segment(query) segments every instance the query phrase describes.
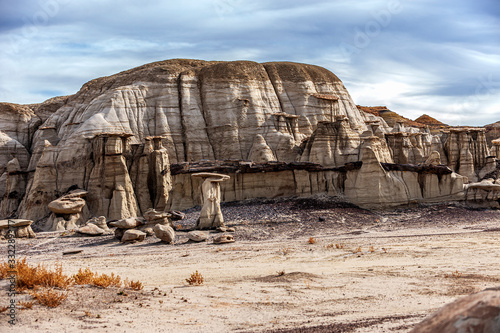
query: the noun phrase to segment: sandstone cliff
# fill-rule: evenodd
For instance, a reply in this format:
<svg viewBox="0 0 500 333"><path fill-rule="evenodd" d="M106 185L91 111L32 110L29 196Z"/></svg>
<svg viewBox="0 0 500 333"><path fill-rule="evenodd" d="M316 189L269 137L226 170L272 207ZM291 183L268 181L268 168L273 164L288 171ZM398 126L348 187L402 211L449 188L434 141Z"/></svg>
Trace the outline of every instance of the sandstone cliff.
<svg viewBox="0 0 500 333"><path fill-rule="evenodd" d="M208 161L213 165L222 160L245 161L260 163L312 163L323 168L319 171L295 170L277 170L265 175L236 173L223 187L225 201L263 196L326 194L342 195L362 205L407 203L413 200L439 200L445 197L458 198L457 190L468 180L451 172L479 181L481 172L488 164L489 147L483 129L451 129L434 135L423 125L417 127L394 116L387 110L371 111L355 105L343 84L334 74L323 68L311 65L282 62L260 64L248 61L221 62L175 59L150 64L88 82L74 95L55 98L38 105L0 104L0 217L16 216L36 220L51 216L51 222L62 219L68 222L76 217L49 211L48 204L77 188L88 192L79 219L102 215L112 219L143 215L147 209L178 209L198 204L195 181L181 174L170 177L170 165ZM383 164L423 164L433 152L437 152L441 163L450 167L449 177L437 176L438 183L428 177L385 170ZM339 172L335 169L362 161L359 171ZM398 191L390 191L384 187L395 187Z"/></svg>

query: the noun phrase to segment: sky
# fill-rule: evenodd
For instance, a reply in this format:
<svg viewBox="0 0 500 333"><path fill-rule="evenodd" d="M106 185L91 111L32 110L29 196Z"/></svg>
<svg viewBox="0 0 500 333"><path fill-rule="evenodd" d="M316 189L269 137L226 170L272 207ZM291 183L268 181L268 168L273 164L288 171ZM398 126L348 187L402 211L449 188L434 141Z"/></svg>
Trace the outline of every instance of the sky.
<svg viewBox="0 0 500 333"><path fill-rule="evenodd" d="M211 60L292 61L323 66L337 75L344 83L356 104L368 106L384 106L410 119L427 114L447 124L479 126L500 121L500 0L360 0L356 1L338 0L193 0L189 1L129 0L0 0L0 101L24 104L41 102L52 97L76 93L86 81L109 75L150 62L176 58Z"/></svg>

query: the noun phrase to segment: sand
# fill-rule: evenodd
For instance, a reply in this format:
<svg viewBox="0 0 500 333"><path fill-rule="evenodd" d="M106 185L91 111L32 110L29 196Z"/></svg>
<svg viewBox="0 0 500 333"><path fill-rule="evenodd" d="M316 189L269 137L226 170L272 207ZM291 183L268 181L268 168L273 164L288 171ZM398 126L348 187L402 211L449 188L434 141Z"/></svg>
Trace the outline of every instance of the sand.
<svg viewBox="0 0 500 333"><path fill-rule="evenodd" d="M208 243L189 243L185 231L194 224L199 209L188 210L186 219L177 223L178 232L175 245L164 244L152 236L142 243L121 244L111 236L77 237L71 233L38 233L38 239L17 239L17 257L34 264L41 263L51 266L61 262L65 273L73 274L85 266L98 273L117 273L124 279L140 280L146 287L140 292L116 287L103 289L86 286L71 286L68 298L58 308L48 308L38 305L16 312L17 326L8 325L7 313L0 313L0 332L200 332L291 332L319 332L322 325L329 325L328 332L409 332L414 325L444 305L462 296L500 285L500 211L469 208L458 204L442 204L380 212L366 211L344 203L312 199L255 201L223 205L227 225L236 227L235 243L216 245L210 239L219 234L211 233ZM202 286L190 286L185 280L196 270L205 278ZM7 281L0 281L1 293L6 295ZM83 251L75 254L62 255L71 248ZM29 295L17 295L18 300L30 299ZM9 298L2 296L0 305L7 304ZM2 246L0 256L7 257L6 249Z"/></svg>

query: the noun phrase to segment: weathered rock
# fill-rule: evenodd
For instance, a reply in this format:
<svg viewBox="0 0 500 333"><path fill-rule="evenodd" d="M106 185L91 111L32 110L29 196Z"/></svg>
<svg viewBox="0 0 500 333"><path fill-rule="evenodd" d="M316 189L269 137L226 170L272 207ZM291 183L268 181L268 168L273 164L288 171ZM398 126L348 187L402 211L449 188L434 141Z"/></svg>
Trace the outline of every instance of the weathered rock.
<svg viewBox="0 0 500 333"><path fill-rule="evenodd" d="M143 221L142 222L140 218L131 217L133 218L120 219L122 220L110 222L110 226L119 228L124 229L132 229L144 224Z"/></svg>
<svg viewBox="0 0 500 333"><path fill-rule="evenodd" d="M34 221L22 219L8 219L6 220L0 220L0 238L5 238L11 230L14 232L14 237L19 238L36 238L36 234L32 231L31 225Z"/></svg>
<svg viewBox="0 0 500 333"><path fill-rule="evenodd" d="M486 158L486 162L484 167L478 172L478 177L481 181L487 177L497 177L499 172L497 170L497 164L496 159L494 156L490 156Z"/></svg>
<svg viewBox="0 0 500 333"><path fill-rule="evenodd" d="M136 228L136 230L139 230L145 233L146 233L147 237L155 235L154 229L154 225L150 224L145 224L147 225L142 225Z"/></svg>
<svg viewBox="0 0 500 333"><path fill-rule="evenodd" d="M230 243L235 242L234 237L231 235L224 234L219 236L218 236L214 238L213 242L217 244L219 244Z"/></svg>
<svg viewBox="0 0 500 333"><path fill-rule="evenodd" d="M438 332L455 333L470 332L493 333L500 332L500 288L496 288L487 290L461 298L454 302L443 307L431 316L415 326L410 332L413 333L431 333Z"/></svg>
<svg viewBox="0 0 500 333"><path fill-rule="evenodd" d="M191 176L194 177L198 177L203 179L203 183L201 185L201 189L203 201L203 205L201 209L200 216L195 227L197 229L212 229L224 226L222 212L220 207L221 195L219 183L229 179L230 177L226 175L213 173L196 173Z"/></svg>
<svg viewBox="0 0 500 333"><path fill-rule="evenodd" d="M264 138L261 134L255 135L255 138L252 147L249 152L248 159L256 162L263 163L271 161L276 161L277 159L273 151L267 144Z"/></svg>
<svg viewBox="0 0 500 333"><path fill-rule="evenodd" d="M207 240L208 238L208 233L206 232L195 230L187 233L187 237L191 240L195 242L202 242Z"/></svg>
<svg viewBox="0 0 500 333"><path fill-rule="evenodd" d="M5 170L5 181L3 191L2 189L3 194L0 198L1 199L0 206L0 217L8 217L12 215L16 211L23 196L24 196L26 184L25 179L25 175L21 171L21 167L17 158L14 158L7 163Z"/></svg>
<svg viewBox="0 0 500 333"><path fill-rule="evenodd" d="M92 223L90 223L85 226L78 229L77 230L78 233L91 236L97 236L102 235L106 233L107 232L96 225Z"/></svg>
<svg viewBox="0 0 500 333"><path fill-rule="evenodd" d="M85 225L85 220L81 213L60 215L58 214L52 213L49 217L43 229L45 231L55 231L74 230Z"/></svg>
<svg viewBox="0 0 500 333"><path fill-rule="evenodd" d="M358 133L352 129L346 117L337 117L336 122L327 122L325 121L319 122L316 129L307 142L304 152L301 157L301 161L317 163L329 167L337 167L342 166L346 163L350 162L354 162L358 160L361 141Z"/></svg>
<svg viewBox="0 0 500 333"><path fill-rule="evenodd" d="M3 220L0 220L0 229L5 229L11 227L19 227L30 226L33 222L34 221L23 219L7 219Z"/></svg>
<svg viewBox="0 0 500 333"><path fill-rule="evenodd" d="M36 235L32 229L31 226L26 226L24 227L19 227L15 232L16 239L17 238L36 238Z"/></svg>
<svg viewBox="0 0 500 333"><path fill-rule="evenodd" d="M491 154L497 158L498 159L500 159L500 138L492 141L492 147Z"/></svg>
<svg viewBox="0 0 500 333"><path fill-rule="evenodd" d="M164 212L155 210L151 208L152 209L148 209L144 214L144 217L147 222L147 224L159 224L157 223L164 224L171 224L170 219L173 215L168 212Z"/></svg>
<svg viewBox="0 0 500 333"><path fill-rule="evenodd" d="M219 226L221 227L217 227L216 229L218 232L222 232L223 233L227 231L227 227L223 226Z"/></svg>
<svg viewBox="0 0 500 333"><path fill-rule="evenodd" d="M106 222L106 217L104 216L98 216L100 217L95 217L87 221L87 225L89 224L93 224L95 225L106 232L107 233L111 232Z"/></svg>
<svg viewBox="0 0 500 333"><path fill-rule="evenodd" d="M60 198L49 203L48 207L53 213L60 214L75 214L81 212L86 203L84 199L77 197L68 197L64 196Z"/></svg>
<svg viewBox="0 0 500 333"><path fill-rule="evenodd" d="M34 133L34 127L24 126L8 132L23 135L20 146L31 147L32 159L26 149L17 155L23 170L28 166L35 173L29 184L30 191L21 203L20 214L37 220L48 215L43 207L74 184L89 191L87 202L90 215L104 215L113 220L138 215L151 207L161 211L165 208L169 189L168 168L169 159L174 163L204 159L247 159L258 135L264 139L267 146L265 155L290 162L299 157L301 140L313 133L319 121L331 121L334 101L336 114L347 116L351 129L362 133L367 128L364 122L368 117L358 110L342 83L334 74L317 66L289 63L274 63L260 64L248 61L228 62L210 62L177 59L150 64L112 76L94 80L84 85L79 93L61 101L53 101L40 108L44 124ZM18 124L20 111L16 111L10 124ZM259 149L255 146L254 153L260 155ZM321 97L334 95L335 99Z"/></svg>
<svg viewBox="0 0 500 333"><path fill-rule="evenodd" d="M498 199L500 195L500 184L498 184L492 179L485 179L480 182L474 183L470 183L465 185L465 195L466 199L471 199L476 200L479 193L479 199L484 200L489 199L494 200Z"/></svg>
<svg viewBox="0 0 500 333"><path fill-rule="evenodd" d="M265 170L260 174L231 174L232 179L222 186L222 199L228 201L258 197L291 196L307 196L312 194L343 195L350 192L345 186L347 169L362 162L360 158L365 147L370 147L380 163L424 164L433 150L439 152L442 163L474 182L487 164L488 144L495 132L488 130L488 140L483 129L471 128L452 129L439 133L439 128L428 129L412 123L393 121L389 110L378 110L384 119L357 108L341 81L326 69L311 65L292 63L258 63L247 61L221 62L175 59L150 64L88 82L73 96L55 98L38 105L24 106L0 102L0 216L17 216L37 221L49 216L50 226L66 229L68 220L71 227L81 225L92 216L106 216L111 220L143 215L150 207L158 211L189 208L202 202L196 189L198 182L182 175L170 179L170 162L177 164L207 160L250 160L272 163L314 162L329 170ZM457 187L459 177L447 175L443 186L440 177L412 173L388 171L386 175L394 180L377 182L381 186L392 185L399 177L409 191L406 195L411 200L448 200ZM85 205L79 215L70 217L51 212L47 205L74 187L89 191ZM7 163L16 158L21 171L7 174ZM371 204L381 204L386 201L376 196ZM494 144L491 153L498 157L500 153ZM445 197L433 196L445 193Z"/></svg>
<svg viewBox="0 0 500 333"><path fill-rule="evenodd" d="M424 164L427 165L432 165L436 166L437 165L441 165L441 158L439 152L435 151L433 151L427 159Z"/></svg>
<svg viewBox="0 0 500 333"><path fill-rule="evenodd" d="M173 243L175 239L175 231L168 225L157 224L153 229L156 237L167 243Z"/></svg>
<svg viewBox="0 0 500 333"><path fill-rule="evenodd" d="M146 236L146 233L143 232L138 230L132 229L127 229L123 234L122 239L121 237L121 242L134 242L139 241L139 242L144 240Z"/></svg>

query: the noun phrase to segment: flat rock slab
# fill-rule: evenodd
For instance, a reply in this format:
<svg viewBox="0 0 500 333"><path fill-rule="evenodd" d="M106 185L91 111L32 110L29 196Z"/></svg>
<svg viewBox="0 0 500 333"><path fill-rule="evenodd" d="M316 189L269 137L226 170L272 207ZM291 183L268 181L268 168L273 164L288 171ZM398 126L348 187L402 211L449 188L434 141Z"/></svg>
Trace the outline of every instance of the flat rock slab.
<svg viewBox="0 0 500 333"><path fill-rule="evenodd" d="M132 229L143 224L144 224L140 219L136 218L125 218L127 219L122 219L118 221L109 222L110 226L119 228L124 229Z"/></svg>
<svg viewBox="0 0 500 333"><path fill-rule="evenodd" d="M32 224L33 222L32 220L22 219L6 219L4 220L0 220L0 229L2 229L12 227L19 227L28 226Z"/></svg>

